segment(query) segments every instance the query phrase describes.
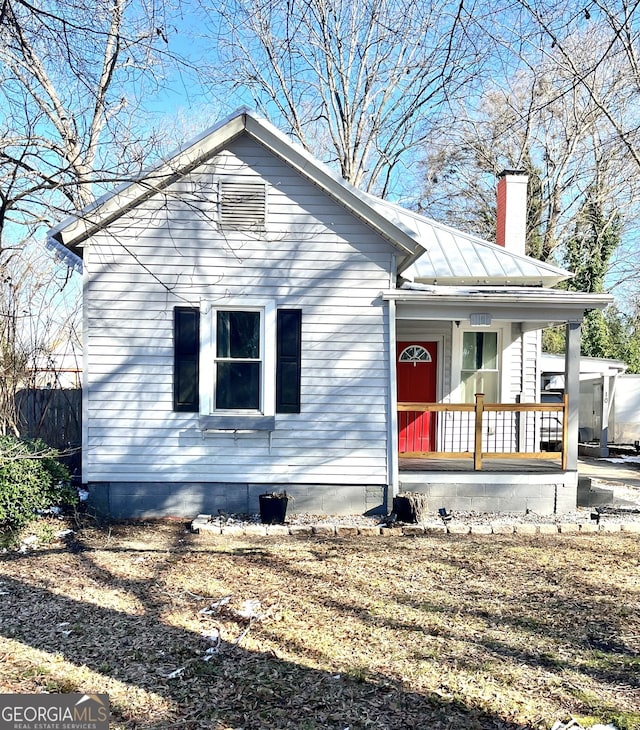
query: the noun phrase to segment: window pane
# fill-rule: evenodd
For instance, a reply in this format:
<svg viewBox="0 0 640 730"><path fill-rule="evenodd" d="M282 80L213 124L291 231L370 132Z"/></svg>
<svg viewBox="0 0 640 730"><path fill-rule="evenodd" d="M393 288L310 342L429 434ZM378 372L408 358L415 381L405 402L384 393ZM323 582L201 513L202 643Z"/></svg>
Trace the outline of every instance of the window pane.
<svg viewBox="0 0 640 730"><path fill-rule="evenodd" d="M242 358L257 359L260 355L260 313L256 311L217 311L217 331L216 335L217 341L216 353L217 357L232 358Z"/></svg>
<svg viewBox="0 0 640 730"><path fill-rule="evenodd" d="M216 368L216 409L241 409L260 410L260 362L218 362Z"/></svg>
<svg viewBox="0 0 640 730"><path fill-rule="evenodd" d="M497 361L497 332L486 332L481 334L483 335L482 358L482 363L481 368L484 369L494 370L498 368Z"/></svg>
<svg viewBox="0 0 640 730"><path fill-rule="evenodd" d="M463 332L463 344L462 367L463 370L474 370L478 367L477 362L477 335L481 333L467 332Z"/></svg>
<svg viewBox="0 0 640 730"><path fill-rule="evenodd" d="M463 332L463 343L462 370L493 369L497 369L497 332Z"/></svg>

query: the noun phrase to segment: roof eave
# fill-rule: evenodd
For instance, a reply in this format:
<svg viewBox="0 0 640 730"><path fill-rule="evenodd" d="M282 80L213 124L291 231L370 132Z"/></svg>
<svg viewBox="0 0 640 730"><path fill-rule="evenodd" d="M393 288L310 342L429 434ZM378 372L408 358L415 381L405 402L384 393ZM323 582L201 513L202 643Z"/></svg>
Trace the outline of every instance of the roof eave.
<svg viewBox="0 0 640 730"><path fill-rule="evenodd" d="M473 303L474 307L485 306L504 311L506 319L510 319L508 307L515 305L523 305L530 309L532 317L536 318L546 310L555 310L562 309L577 316L581 313L594 309L603 309L614 301L610 294L592 294L580 292L567 292L559 290L534 288L511 291L506 287L504 292L463 291L448 291L444 287L437 291L419 291L407 289L391 289L380 293L383 300L415 304L428 303L431 307L456 305Z"/></svg>
<svg viewBox="0 0 640 730"><path fill-rule="evenodd" d="M476 277L444 277L418 278L412 280L418 284L438 286L499 286L516 287L543 288L550 289L569 278L564 276L543 274L533 277L529 276L525 277L511 276Z"/></svg>
<svg viewBox="0 0 640 730"><path fill-rule="evenodd" d="M400 319L448 321L470 320L474 313L490 314L492 320L498 322L518 322L524 331L572 322L581 323L587 310L602 309L613 301L613 296L602 294L589 294L550 289L530 288L510 289L505 286L504 291L487 291L450 287L433 287L433 290L395 289L381 292L382 299L396 302L396 316Z"/></svg>

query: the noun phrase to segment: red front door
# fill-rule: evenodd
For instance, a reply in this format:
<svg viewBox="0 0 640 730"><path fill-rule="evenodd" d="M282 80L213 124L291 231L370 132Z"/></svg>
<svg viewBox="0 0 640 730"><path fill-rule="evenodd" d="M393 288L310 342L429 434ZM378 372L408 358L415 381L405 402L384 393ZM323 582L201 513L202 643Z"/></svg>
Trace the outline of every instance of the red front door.
<svg viewBox="0 0 640 730"><path fill-rule="evenodd" d="M432 403L436 402L437 342L397 342L397 402ZM435 451L436 421L436 414L407 411L398 411L399 453Z"/></svg>

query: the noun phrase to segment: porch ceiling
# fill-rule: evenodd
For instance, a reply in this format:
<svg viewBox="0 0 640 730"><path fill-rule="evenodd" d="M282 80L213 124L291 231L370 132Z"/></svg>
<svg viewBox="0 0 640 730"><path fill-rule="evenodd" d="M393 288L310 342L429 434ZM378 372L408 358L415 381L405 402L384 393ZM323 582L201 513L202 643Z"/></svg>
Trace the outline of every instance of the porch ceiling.
<svg viewBox="0 0 640 730"><path fill-rule="evenodd" d="M490 314L492 320L523 322L523 329L534 329L555 324L581 321L588 310L605 308L614 299L608 294L590 294L537 287L455 287L449 286L405 284L400 288L382 292L383 300L396 301L396 315L398 319L429 320L469 320L472 314Z"/></svg>

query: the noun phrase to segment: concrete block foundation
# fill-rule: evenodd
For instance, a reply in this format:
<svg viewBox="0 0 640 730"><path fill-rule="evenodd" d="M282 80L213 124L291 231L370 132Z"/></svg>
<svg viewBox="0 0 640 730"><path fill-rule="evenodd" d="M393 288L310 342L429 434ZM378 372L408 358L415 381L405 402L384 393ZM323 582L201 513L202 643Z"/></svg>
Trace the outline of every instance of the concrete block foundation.
<svg viewBox="0 0 640 730"><path fill-rule="evenodd" d="M86 485L89 495L88 506L97 515L104 518L121 519L147 519L169 517L192 517L199 514L257 514L259 510L259 495L266 492L286 492L290 498L287 515L300 514L332 515L377 514L387 514L388 490L387 485L342 485L307 484L297 485L286 484L178 482L94 482Z"/></svg>
<svg viewBox="0 0 640 730"><path fill-rule="evenodd" d="M551 479L548 473L517 474L501 473L458 473L436 472L432 473L409 472L400 474L400 490L427 494L429 509L434 511L442 507L452 511L467 511L481 513L502 513L533 512L540 515L552 515L573 512L577 505L577 473L559 474L557 481Z"/></svg>
<svg viewBox="0 0 640 730"><path fill-rule="evenodd" d="M391 491L387 485L242 483L186 482L100 482L87 484L90 509L99 516L117 519L146 519L168 517L192 517L199 514L257 514L259 510L259 495L266 492L285 491L290 496L287 517L298 514L333 515L383 515L390 513ZM467 473L437 473L401 472L399 490L427 494L429 511L435 512L443 506L446 510L485 513L504 513L533 512L540 515L566 514L575 510L577 503L577 474L560 474L557 481L550 481L549 474Z"/></svg>

